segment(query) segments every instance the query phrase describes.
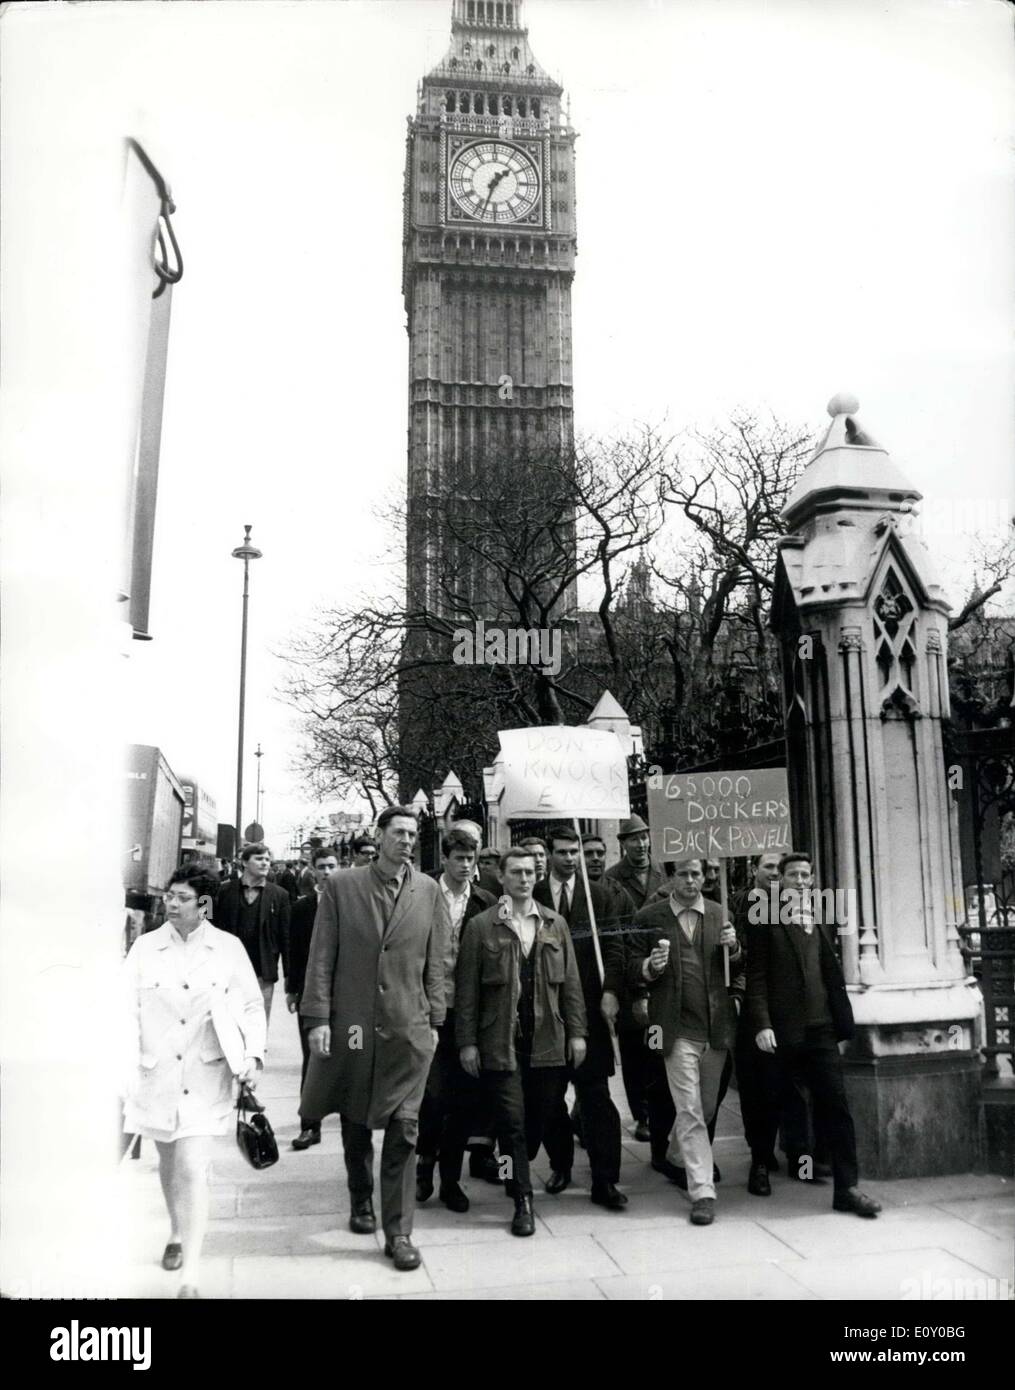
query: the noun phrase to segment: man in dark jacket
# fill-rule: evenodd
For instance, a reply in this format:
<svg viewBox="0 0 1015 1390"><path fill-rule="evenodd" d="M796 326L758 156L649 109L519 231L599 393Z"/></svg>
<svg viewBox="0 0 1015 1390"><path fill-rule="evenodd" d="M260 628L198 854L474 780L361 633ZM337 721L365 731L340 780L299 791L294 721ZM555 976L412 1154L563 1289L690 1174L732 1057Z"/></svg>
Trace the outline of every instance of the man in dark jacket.
<svg viewBox="0 0 1015 1390"><path fill-rule="evenodd" d="M442 872L437 880L448 911L449 929L444 959L446 1018L438 1028L438 1042L421 1107L417 1145L416 1198L421 1204L432 1196L434 1167L439 1165L440 1183L439 1198L450 1211L462 1213L469 1210L469 1200L460 1187L464 1155L478 1107L478 1084L462 1070L455 1038L455 972L461 941L471 919L495 904L496 899L474 883L477 848L473 835L454 826L442 838Z"/></svg>
<svg viewBox="0 0 1015 1390"><path fill-rule="evenodd" d="M574 829L564 826L548 832L549 874L534 888L535 901L555 910L568 922L579 971L588 1026L588 1047L585 1062L568 1077L575 1087L583 1137L591 1168L591 1202L619 1212L627 1205L627 1198L617 1189L621 1160L621 1121L609 1093L609 1079L615 1072L613 1045L609 1025L616 1016L618 997L624 992L626 955L618 918L611 910L612 902L603 890L590 882L588 898L578 867L581 851L580 837ZM571 1181L571 1166L551 1173L545 1188L551 1195L564 1191ZM589 907L590 901L595 916L605 977L600 977L592 934Z"/></svg>
<svg viewBox="0 0 1015 1390"><path fill-rule="evenodd" d="M640 1142L651 1140L654 1166L664 1167L669 1131L672 1125L665 1074L658 1054L649 1052L645 1044L646 1016L643 993L621 998L616 1025L625 1092L635 1127L634 1138ZM626 893L632 905L632 914L644 906L669 881L663 868L651 859L649 827L640 816L633 816L620 823L617 836L622 858L604 872L606 879Z"/></svg>
<svg viewBox="0 0 1015 1390"><path fill-rule="evenodd" d="M240 880L227 882L219 891L214 907L214 925L239 937L246 948L261 987L267 1019L269 1019L280 956L287 970L289 944L290 898L285 890L267 881L272 859L265 844L249 844L241 851L242 873Z"/></svg>
<svg viewBox="0 0 1015 1390"><path fill-rule="evenodd" d="M301 1090L305 1081L310 1053L307 1031L302 1025L298 1015L298 1008L303 991L314 923L322 889L329 876L338 869L338 859L333 849L321 847L313 851L313 867L317 883L313 892L298 898L291 911L288 964L286 974L286 1002L290 1013L296 1013L302 1051ZM300 1115L301 1131L291 1143L294 1150L301 1151L321 1142L321 1121Z"/></svg>
<svg viewBox="0 0 1015 1390"><path fill-rule="evenodd" d="M881 1206L859 1190L855 1135L837 1043L854 1035L853 1015L838 957L822 923L815 920L810 890L814 882L809 854L790 853L780 861L780 921L748 928L747 1009L758 1048L776 1058L775 1082L779 1089L767 1111L767 1131L760 1139L759 1152L770 1152L775 1139L774 1121L784 1089L798 1079L809 1088L814 1105L816 1125L830 1152L834 1183L833 1209L873 1219Z"/></svg>
<svg viewBox="0 0 1015 1390"><path fill-rule="evenodd" d="M725 925L720 907L702 898L703 868L700 858L677 862L671 895L642 909L635 918L636 932L630 937L628 971L632 984L643 980L649 987L649 1044L663 1056L676 1117L674 1132L685 1170L693 1225L709 1225L714 1220L715 1202L712 1149L707 1126L717 1107L719 1087L727 1056L735 1042L737 1009L744 993L743 955L731 925ZM724 948L730 947L731 982L728 991L725 983Z"/></svg>
<svg viewBox="0 0 1015 1390"><path fill-rule="evenodd" d="M535 1232L529 1163L544 1142L555 1172L567 1167L566 1145L572 1142L569 1123L564 1133L558 1124L567 1084L567 1063L578 1069L586 1058L586 1018L578 969L567 923L556 913L533 901L536 873L533 853L517 846L503 855L501 873L509 904L497 904L472 919L460 947L456 977L456 1038L464 1071L481 1081L495 1114L500 1151L510 1162L509 1192L516 1200L511 1230L514 1235L527 1237Z"/></svg>

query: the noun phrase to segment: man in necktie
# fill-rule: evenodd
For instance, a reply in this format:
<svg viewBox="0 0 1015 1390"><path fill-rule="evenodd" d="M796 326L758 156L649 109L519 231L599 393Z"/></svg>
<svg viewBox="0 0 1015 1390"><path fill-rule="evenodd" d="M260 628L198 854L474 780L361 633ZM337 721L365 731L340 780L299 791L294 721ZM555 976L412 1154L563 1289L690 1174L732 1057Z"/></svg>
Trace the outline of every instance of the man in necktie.
<svg viewBox="0 0 1015 1390"><path fill-rule="evenodd" d="M859 1190L855 1132L845 1088L838 1042L853 1037L853 1016L839 960L824 924L815 919L812 896L813 870L810 855L794 851L780 860L780 907L778 923L748 926L747 1011L758 1048L777 1060L768 1084L775 1088L764 1116L768 1131L759 1136L759 1151L772 1152L779 1106L787 1088L798 1080L809 1088L815 1111L815 1125L830 1152L834 1184L833 1209L874 1219L881 1206Z"/></svg>
<svg viewBox="0 0 1015 1390"><path fill-rule="evenodd" d="M578 833L569 826L554 827L548 834L549 874L534 890L534 900L557 911L568 924L580 976L588 1026L588 1051L582 1066L571 1070L568 1078L575 1088L582 1135L591 1168L591 1202L613 1211L622 1211L628 1198L618 1190L622 1150L620 1118L609 1092L609 1079L615 1072L614 1050L610 1026L616 1018L624 982L626 953L612 901L600 886L590 883L588 897L578 869L582 846ZM554 1169L545 1186L551 1195L564 1191L571 1181L571 1164L565 1169ZM595 914L606 979L600 977L593 939L589 903ZM560 1128L570 1123L563 1103L554 1125ZM561 1142L559 1151L566 1153L569 1146Z"/></svg>
<svg viewBox="0 0 1015 1390"><path fill-rule="evenodd" d="M437 881L448 913L450 927L444 952L446 1020L438 1029L438 1043L421 1108L417 1154L417 1203L426 1202L434 1191L434 1167L439 1165L439 1198L450 1211L463 1213L469 1210L469 1200L460 1185L465 1150L479 1110L478 1084L462 1070L455 1038L455 972L462 939L471 919L495 904L495 899L474 882L478 846L474 835L456 825L442 837L442 873Z"/></svg>
<svg viewBox="0 0 1015 1390"><path fill-rule="evenodd" d="M708 1124L717 1109L719 1086L727 1056L735 1041L737 1012L744 992L743 956L732 925L725 923L719 905L702 898L703 866L699 858L690 858L676 863L671 894L643 908L634 919L635 932L630 936L628 972L632 984L644 982L649 990L648 1044L662 1054L676 1117L673 1135L685 1170L693 1225L711 1225L715 1214L714 1166ZM725 985L724 947L730 948L730 988Z"/></svg>

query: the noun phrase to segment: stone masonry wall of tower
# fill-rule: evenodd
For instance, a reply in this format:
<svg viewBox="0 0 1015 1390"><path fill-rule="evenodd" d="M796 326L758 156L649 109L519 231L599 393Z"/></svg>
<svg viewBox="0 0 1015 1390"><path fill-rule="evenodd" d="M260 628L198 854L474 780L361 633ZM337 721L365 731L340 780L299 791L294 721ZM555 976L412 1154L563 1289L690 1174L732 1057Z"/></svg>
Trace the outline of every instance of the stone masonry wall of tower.
<svg viewBox="0 0 1015 1390"><path fill-rule="evenodd" d="M408 120L405 180L403 286L408 332L408 607L442 613L448 607L437 580L442 561L436 502L461 480L465 487L475 466L487 467L513 452L537 452L574 444L570 295L575 263L575 134L562 110L562 88L538 63L531 50L520 3L454 0L451 43L442 61L421 80L416 115Z"/></svg>

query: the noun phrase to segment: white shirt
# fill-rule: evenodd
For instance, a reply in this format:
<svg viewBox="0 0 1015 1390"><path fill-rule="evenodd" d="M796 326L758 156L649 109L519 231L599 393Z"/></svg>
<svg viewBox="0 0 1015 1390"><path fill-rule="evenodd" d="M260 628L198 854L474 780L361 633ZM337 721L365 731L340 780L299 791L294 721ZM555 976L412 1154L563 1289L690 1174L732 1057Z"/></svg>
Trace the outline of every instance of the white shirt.
<svg viewBox="0 0 1015 1390"><path fill-rule="evenodd" d="M455 887L447 880L446 875L442 873L439 881L439 885L447 907L451 928L451 935L455 948L455 957L457 953L457 944L460 934L463 919L470 893L469 883L463 885L461 891L456 891Z"/></svg>
<svg viewBox="0 0 1015 1390"><path fill-rule="evenodd" d="M692 905L683 904L672 893L669 899L670 906L688 942L693 943L699 919L703 919L705 910L703 896L699 893L697 900Z"/></svg>
<svg viewBox="0 0 1015 1390"><path fill-rule="evenodd" d="M549 877L550 887L555 909L563 915L569 910L574 898L575 884L575 878L565 881L558 878L552 872ZM566 892L566 907L562 907L561 903L562 897Z"/></svg>
<svg viewBox="0 0 1015 1390"><path fill-rule="evenodd" d="M528 958L534 944L536 934L541 918L538 908L534 904L531 911L521 916L513 911L508 924L518 937L520 942L523 955Z"/></svg>

